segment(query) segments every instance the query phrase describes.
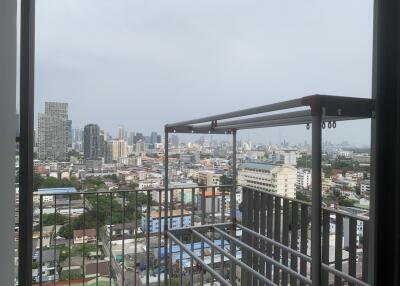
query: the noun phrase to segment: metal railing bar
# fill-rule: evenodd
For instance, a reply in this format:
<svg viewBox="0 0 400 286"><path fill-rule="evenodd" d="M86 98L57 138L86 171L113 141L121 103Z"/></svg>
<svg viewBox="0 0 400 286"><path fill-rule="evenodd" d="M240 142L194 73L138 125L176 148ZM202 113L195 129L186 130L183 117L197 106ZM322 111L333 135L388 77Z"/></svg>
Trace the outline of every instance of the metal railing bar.
<svg viewBox="0 0 400 286"><path fill-rule="evenodd" d="M39 262L40 263L39 268L40 273L39 274L39 285L42 285L42 270L43 272L42 265L42 259L43 241L43 197L40 197L40 212L39 216L40 216L39 220L40 236L40 243Z"/></svg>
<svg viewBox="0 0 400 286"><path fill-rule="evenodd" d="M218 227L227 227L232 226L232 222L226 222L224 223L217 223L213 225L209 224L194 226L194 225L192 226L180 228L176 228L172 230L168 230L175 235L186 234L190 234L191 230L195 228L196 230L203 231L209 230L213 227L215 226Z"/></svg>
<svg viewBox="0 0 400 286"><path fill-rule="evenodd" d="M297 253L301 253L297 251L298 247L298 217L299 211L298 202L293 201L291 205L292 213L291 234L291 249L295 251ZM291 253L291 266L292 270L297 271L298 267L298 262L297 255L294 253ZM297 285L297 279L291 275L290 280L290 284L293 285Z"/></svg>
<svg viewBox="0 0 400 286"><path fill-rule="evenodd" d="M85 198L85 194L82 194L83 204L83 239L82 256L83 261L82 270L83 274L82 279L83 286L85 285L85 241L86 223L86 211Z"/></svg>
<svg viewBox="0 0 400 286"><path fill-rule="evenodd" d="M266 196L268 196L264 193L260 193L261 196L260 201L261 206L260 211L260 230L259 234L265 237L266 231ZM266 264L264 260L260 260L260 274L265 275L265 270ZM264 239L260 239L260 251L264 253L265 253L266 249L266 243ZM262 283L259 285L264 286Z"/></svg>
<svg viewBox="0 0 400 286"><path fill-rule="evenodd" d="M242 225L238 224L237 226L246 232L259 238L273 245L282 249L307 261L307 262L311 262L311 257L307 255L300 252L280 243L258 233Z"/></svg>
<svg viewBox="0 0 400 286"><path fill-rule="evenodd" d="M122 193L123 197L123 219L122 217L123 222L122 241L122 285L125 285L125 226L126 208L126 193Z"/></svg>
<svg viewBox="0 0 400 286"><path fill-rule="evenodd" d="M342 245L343 225L343 218L344 217L337 213L336 218L336 224L335 245L335 269L342 271ZM341 285L341 281L340 276L335 276L334 283L335 286Z"/></svg>
<svg viewBox="0 0 400 286"><path fill-rule="evenodd" d="M256 192L253 192L252 197L253 195L253 210L252 208L253 215L252 220L253 218L253 227L256 232L259 232L260 225L260 221L259 217L260 213L260 193ZM253 269L257 271L257 273L260 269L259 268L259 263L261 260L258 256L254 255L253 256ZM260 250L259 245L259 240L257 237L252 239L253 244L253 248L257 249L255 250ZM258 281L253 276L253 286L258 286ZM275 285L276 284L278 282L274 281Z"/></svg>
<svg viewBox="0 0 400 286"><path fill-rule="evenodd" d="M203 240L208 244L209 244L211 248L215 248L217 250L221 253L222 253L230 259L235 262L235 264L239 265L243 268L245 269L255 277L257 277L256 279L260 280L264 282L268 285L273 285L273 286L277 285L275 284L270 280L265 277L255 270L243 262L237 259L227 251L218 246L212 241L206 237L195 230L192 230L193 233L202 240Z"/></svg>
<svg viewBox="0 0 400 286"><path fill-rule="evenodd" d="M69 279L68 280L68 285L71 285L71 237L69 237L68 242L68 275ZM71 216L71 197L69 197L69 216L68 220L69 224L69 232L72 233Z"/></svg>
<svg viewBox="0 0 400 286"><path fill-rule="evenodd" d="M70 196L78 194L82 194L84 192L69 193L71 192L49 192L45 194L32 194L35 196L48 196L52 195L63 196ZM146 189L125 190L118 190L118 193L124 193L124 192L128 193L132 193L148 191L156 191L163 192L166 190L162 190L155 188L144 188ZM113 194L116 192L114 191L85 191L84 193L87 195L93 195L97 193L102 194ZM205 186L198 186L195 188L202 189L206 189L212 187L216 185L207 185ZM222 185L217 185L220 187L230 187L233 185L229 184L226 184ZM173 190L182 189L179 187L175 188L168 188L168 190Z"/></svg>
<svg viewBox="0 0 400 286"><path fill-rule="evenodd" d="M291 112L281 113L263 116L234 120L225 121L217 123L217 127L223 127L235 125L241 125L249 123L263 122L267 122L273 120L285 119L310 116L311 114L311 110L307 109L309 110L304 110ZM200 129L203 128L210 128L210 125L205 124L201 125L192 126Z"/></svg>
<svg viewBox="0 0 400 286"><path fill-rule="evenodd" d="M202 189L201 202L201 225L205 225L206 208L205 205L206 201L205 194L206 189ZM201 241L201 260L204 261L204 243L205 242ZM204 284L204 271L201 271L200 276L200 284L203 286Z"/></svg>
<svg viewBox="0 0 400 286"><path fill-rule="evenodd" d="M274 213L273 206L273 196L270 194L268 194L267 199L267 237L271 238L272 241L273 233L273 217ZM272 278L272 267L271 263L267 261L266 264L266 275L268 278ZM269 257L272 257L272 246L268 243L266 247L266 252Z"/></svg>
<svg viewBox="0 0 400 286"><path fill-rule="evenodd" d="M212 219L211 223L214 224L215 224L215 187L212 187L212 198L211 207ZM214 248L211 248L211 262L212 268L215 268L214 259ZM214 241L215 235L213 229L211 233L212 241ZM221 262L222 264L222 261Z"/></svg>
<svg viewBox="0 0 400 286"><path fill-rule="evenodd" d="M56 285L56 249L56 233L57 215L57 195L54 195L54 229L53 238L53 242L54 254L53 252L54 258L54 274L53 285Z"/></svg>
<svg viewBox="0 0 400 286"><path fill-rule="evenodd" d="M281 198L275 197L275 214L274 219L275 217L274 228L274 240L279 243L280 243L281 239ZM275 245L274 250L274 258L276 261L280 261L281 257L281 247ZM278 284L280 280L280 270L274 267L274 279L273 281Z"/></svg>
<svg viewBox="0 0 400 286"><path fill-rule="evenodd" d="M356 262L357 234L357 221L353 219L349 219L349 257L348 274L353 277L357 276L356 275ZM352 285L351 283L349 286Z"/></svg>
<svg viewBox="0 0 400 286"><path fill-rule="evenodd" d="M289 200L283 200L283 210L282 215L283 213L282 224L282 228L283 226L282 233L282 244L287 246L289 242ZM282 251L282 263L287 266L288 266L288 252L284 251ZM287 286L288 282L288 274L284 272L282 272L282 284Z"/></svg>
<svg viewBox="0 0 400 286"><path fill-rule="evenodd" d="M221 275L209 266L202 261L197 255L190 250L170 232L168 232L167 235L177 244L184 249L186 253L187 253L197 261L195 262L197 262L202 265L202 267L206 269L215 279L223 285L226 286L232 286L232 284L228 283Z"/></svg>
<svg viewBox="0 0 400 286"><path fill-rule="evenodd" d="M329 242L330 222L330 213L324 210L323 213L323 218L322 223L323 227L322 234L322 263L329 264ZM322 285L327 285L329 281L329 274L327 271L323 271L322 274L321 281Z"/></svg>
<svg viewBox="0 0 400 286"><path fill-rule="evenodd" d="M370 286L370 284L364 282L341 271L329 266L324 263L322 263L321 266L323 269L335 275L335 277L338 277L343 278L343 279L356 285L363 286Z"/></svg>
<svg viewBox="0 0 400 286"><path fill-rule="evenodd" d="M159 227L158 232L158 269L157 282L159 286L161 283L161 261L161 217L162 207L161 209L162 203L162 193L160 190L158 200L159 201L158 216Z"/></svg>
<svg viewBox="0 0 400 286"><path fill-rule="evenodd" d="M306 277L302 275L301 275L295 271L266 255L239 240L226 233L220 229L215 227L214 228L215 230L223 236L232 241L232 239L236 243L242 247L247 249L249 251L259 256L268 261L275 266L285 271L294 276L303 282L310 285L312 284L311 280Z"/></svg>
<svg viewBox="0 0 400 286"><path fill-rule="evenodd" d="M97 192L96 197L96 285L98 285L98 280L99 274L98 276L99 270L99 257L98 259L99 253L99 238L100 234L99 227L99 207L99 195Z"/></svg>
<svg viewBox="0 0 400 286"><path fill-rule="evenodd" d="M308 245L308 227L309 223L308 214L308 208L310 208L306 205L301 205L301 220L300 225L301 223L300 232L300 237L301 235L300 244L300 250L303 254L307 255ZM300 273L305 276L307 276L307 261L303 260L300 260ZM304 283L300 283L301 286Z"/></svg>
<svg viewBox="0 0 400 286"><path fill-rule="evenodd" d="M222 197L221 206L221 223L224 223L225 221L225 198L226 200L225 193L225 187L219 187L222 188L222 194L221 199ZM225 277L225 265L224 256L221 252L221 268L222 276ZM225 243L223 238L221 241L221 246L224 250L225 248Z"/></svg>
<svg viewBox="0 0 400 286"><path fill-rule="evenodd" d="M353 214L345 211L332 208L328 207L322 206L322 210L325 210L330 212L331 213L336 214L340 214L346 217L350 217L361 221L369 221L369 217ZM288 199L292 202L296 202L302 205L312 206L312 203L293 198L289 198L285 196L275 193L263 190L254 189L249 187L245 188L251 189L258 192L267 194L275 197L279 197L283 199Z"/></svg>
<svg viewBox="0 0 400 286"><path fill-rule="evenodd" d="M136 286L137 282L137 239L138 221L138 192L135 192L135 229L134 234L135 238L134 243L134 265L135 263L134 270L134 283Z"/></svg>
<svg viewBox="0 0 400 286"><path fill-rule="evenodd" d="M275 111L299 107L302 107L302 99L293 99L295 100L290 100L278 103L260 106L259 107L249 108L237 111L231 112L226 113L218 115L204 117L202 118L185 121L168 124L164 126L168 128L172 128L181 126L185 126L191 124L205 123L211 121L227 119L231 118L240 117Z"/></svg>
<svg viewBox="0 0 400 286"><path fill-rule="evenodd" d="M170 210L170 214L168 218L169 220L169 229L172 230L173 228L172 221L173 223L173 219L174 201L174 189L170 189L170 206L171 206ZM172 242L170 239L169 244L169 269L170 279L172 279L173 275L173 269L172 247Z"/></svg>
<svg viewBox="0 0 400 286"><path fill-rule="evenodd" d="M191 212L192 210L191 217L191 225L193 228L194 224L194 220L195 202L195 188L192 188L192 201ZM193 285L194 281L194 264L193 257L190 257L190 268L191 266L190 275L190 285ZM193 253L194 249L194 241L193 236L194 235L190 234L191 244L191 250Z"/></svg>
<svg viewBox="0 0 400 286"><path fill-rule="evenodd" d="M146 219L146 223L147 227L146 228L146 285L149 285L150 277L150 217L151 197L150 192L148 189L146 194L147 196L147 200Z"/></svg>
<svg viewBox="0 0 400 286"><path fill-rule="evenodd" d="M110 193L110 228L109 239L110 237L109 246L109 261L110 259L109 266L109 271L110 275L109 280L109 285L111 286L112 276L112 258L113 260L112 253L112 235L113 231L112 230L112 226L113 222L112 221L113 203L113 195L114 194Z"/></svg>

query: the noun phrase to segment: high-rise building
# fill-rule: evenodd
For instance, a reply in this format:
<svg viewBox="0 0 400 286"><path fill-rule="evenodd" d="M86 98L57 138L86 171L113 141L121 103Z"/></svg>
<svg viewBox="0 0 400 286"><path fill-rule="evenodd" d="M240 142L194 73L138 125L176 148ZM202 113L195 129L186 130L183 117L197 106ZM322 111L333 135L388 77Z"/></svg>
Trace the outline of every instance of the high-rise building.
<svg viewBox="0 0 400 286"><path fill-rule="evenodd" d="M105 162L108 163L116 162L120 159L127 156L128 151L127 148L127 141L123 140L110 140L105 142Z"/></svg>
<svg viewBox="0 0 400 286"><path fill-rule="evenodd" d="M45 112L38 115L38 158L42 160L55 160L62 161L66 160L67 154L67 132L68 110L68 103L52 102L45 102Z"/></svg>
<svg viewBox="0 0 400 286"><path fill-rule="evenodd" d="M171 142L172 146L176 148L179 147L179 137L176 135L171 135Z"/></svg>
<svg viewBox="0 0 400 286"><path fill-rule="evenodd" d="M157 132L151 132L150 138L150 142L151 144L155 144L158 143L157 140Z"/></svg>
<svg viewBox="0 0 400 286"><path fill-rule="evenodd" d="M129 134L128 141L128 145L133 145L135 140L135 132L130 132Z"/></svg>
<svg viewBox="0 0 400 286"><path fill-rule="evenodd" d="M93 159L98 159L100 156L100 129L98 125L96 124L89 124L84 127L84 156L86 160Z"/></svg>
<svg viewBox="0 0 400 286"><path fill-rule="evenodd" d="M72 120L67 120L66 134L67 138L67 147L72 147Z"/></svg>
<svg viewBox="0 0 400 286"><path fill-rule="evenodd" d="M121 126L118 126L118 139L120 140L125 139L125 130L123 125L119 125Z"/></svg>
<svg viewBox="0 0 400 286"><path fill-rule="evenodd" d="M99 137L100 140L99 145L99 156L104 158L105 156L105 134L104 130L100 130Z"/></svg>
<svg viewBox="0 0 400 286"><path fill-rule="evenodd" d="M134 136L134 141L133 143L135 144L140 140L144 141L145 139L142 133L136 133L135 138Z"/></svg>

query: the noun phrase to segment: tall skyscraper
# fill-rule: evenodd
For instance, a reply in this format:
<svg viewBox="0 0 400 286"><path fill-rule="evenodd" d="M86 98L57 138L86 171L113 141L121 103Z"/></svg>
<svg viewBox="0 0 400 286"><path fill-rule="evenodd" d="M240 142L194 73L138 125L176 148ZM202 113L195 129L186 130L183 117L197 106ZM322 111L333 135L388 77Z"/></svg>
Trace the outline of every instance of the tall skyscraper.
<svg viewBox="0 0 400 286"><path fill-rule="evenodd" d="M50 160L65 161L67 156L67 131L68 109L68 103L52 102L45 102L45 112L38 115L38 158L42 160Z"/></svg>
<svg viewBox="0 0 400 286"><path fill-rule="evenodd" d="M121 126L118 126L118 139L120 140L125 139L125 130L123 125L119 125Z"/></svg>
<svg viewBox="0 0 400 286"><path fill-rule="evenodd" d="M171 142L172 146L176 148L179 147L179 138L178 136L173 134L172 136L171 134Z"/></svg>
<svg viewBox="0 0 400 286"><path fill-rule="evenodd" d="M101 157L105 157L105 134L104 130L100 130L99 138L100 138L99 152L99 156Z"/></svg>
<svg viewBox="0 0 400 286"><path fill-rule="evenodd" d="M72 147L72 120L67 120L67 128L66 132L67 138L67 147Z"/></svg>
<svg viewBox="0 0 400 286"><path fill-rule="evenodd" d="M130 132L129 134L128 141L128 145L133 145L135 141L135 132Z"/></svg>
<svg viewBox="0 0 400 286"><path fill-rule="evenodd" d="M150 143L152 144L156 144L157 142L157 132L151 132L150 139Z"/></svg>
<svg viewBox="0 0 400 286"><path fill-rule="evenodd" d="M84 156L86 160L91 159L98 159L100 156L100 129L98 125L96 124L89 124L84 127Z"/></svg>

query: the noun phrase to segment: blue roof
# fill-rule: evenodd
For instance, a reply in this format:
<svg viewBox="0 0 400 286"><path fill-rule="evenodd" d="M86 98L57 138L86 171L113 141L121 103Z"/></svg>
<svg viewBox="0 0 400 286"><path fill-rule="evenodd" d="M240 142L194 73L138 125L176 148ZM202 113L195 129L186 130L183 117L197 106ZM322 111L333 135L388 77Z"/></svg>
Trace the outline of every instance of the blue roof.
<svg viewBox="0 0 400 286"><path fill-rule="evenodd" d="M57 193L75 193L79 192L75 189L76 188L70 187L66 188L42 188L38 189L37 195L38 194L52 194Z"/></svg>
<svg viewBox="0 0 400 286"><path fill-rule="evenodd" d="M239 168L259 169L262 170L271 170L275 165L267 163L249 162L251 163L244 163L239 166Z"/></svg>

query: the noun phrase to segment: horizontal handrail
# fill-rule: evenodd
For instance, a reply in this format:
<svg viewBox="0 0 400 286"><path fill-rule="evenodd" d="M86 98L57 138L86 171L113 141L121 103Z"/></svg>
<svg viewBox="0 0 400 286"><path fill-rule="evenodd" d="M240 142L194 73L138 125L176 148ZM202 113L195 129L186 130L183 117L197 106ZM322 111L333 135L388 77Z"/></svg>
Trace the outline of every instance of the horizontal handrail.
<svg viewBox="0 0 400 286"><path fill-rule="evenodd" d="M161 187L159 188L153 188L139 189L129 190L101 191L93 191L73 192L75 193L67 192L51 192L43 194L38 194L34 192L33 195L36 196L59 196L64 195L62 196L83 195L108 194L127 193L142 192L153 191L157 191L161 192L165 191L165 187ZM168 188L169 192L171 190L194 189L203 189L215 187L224 188L232 187L232 185L209 185L205 186L185 187L180 187Z"/></svg>

